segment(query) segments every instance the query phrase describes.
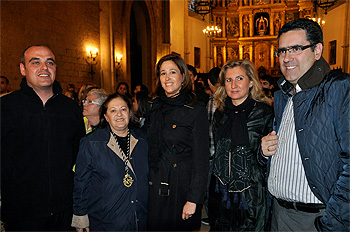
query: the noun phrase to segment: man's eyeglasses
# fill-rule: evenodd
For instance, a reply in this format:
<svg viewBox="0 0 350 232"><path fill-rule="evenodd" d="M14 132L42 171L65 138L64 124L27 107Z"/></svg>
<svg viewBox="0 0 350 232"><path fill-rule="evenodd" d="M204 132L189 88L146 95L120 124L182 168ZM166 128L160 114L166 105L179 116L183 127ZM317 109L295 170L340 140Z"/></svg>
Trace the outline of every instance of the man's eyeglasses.
<svg viewBox="0 0 350 232"><path fill-rule="evenodd" d="M85 104L85 103L89 104L93 104L100 105L100 103L94 101L88 100L84 99L86 100L82 100L82 103Z"/></svg>
<svg viewBox="0 0 350 232"><path fill-rule="evenodd" d="M318 43L313 43L315 44L310 44L305 46L299 45L297 45L285 48L281 48L276 51L275 54L276 57L284 57L286 55L287 51L292 55L297 55L301 53L304 50L311 47L316 45Z"/></svg>

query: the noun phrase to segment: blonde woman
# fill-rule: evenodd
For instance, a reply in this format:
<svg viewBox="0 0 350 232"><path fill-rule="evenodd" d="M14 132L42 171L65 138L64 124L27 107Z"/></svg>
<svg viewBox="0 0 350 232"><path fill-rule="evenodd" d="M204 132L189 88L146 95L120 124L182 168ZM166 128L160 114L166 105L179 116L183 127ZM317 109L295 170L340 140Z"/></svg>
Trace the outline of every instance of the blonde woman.
<svg viewBox="0 0 350 232"><path fill-rule="evenodd" d="M214 155L213 164L213 173L210 184L209 193L209 218L211 230L218 231L238 231L247 230L264 231L265 196L264 177L265 170L257 162L256 154L262 137L266 135L272 130L273 114L273 110L267 103L267 98L262 91L255 68L249 60L241 60L237 61L231 60L224 65L220 73L217 92L215 98L217 108L214 114L214 134L216 151Z"/></svg>

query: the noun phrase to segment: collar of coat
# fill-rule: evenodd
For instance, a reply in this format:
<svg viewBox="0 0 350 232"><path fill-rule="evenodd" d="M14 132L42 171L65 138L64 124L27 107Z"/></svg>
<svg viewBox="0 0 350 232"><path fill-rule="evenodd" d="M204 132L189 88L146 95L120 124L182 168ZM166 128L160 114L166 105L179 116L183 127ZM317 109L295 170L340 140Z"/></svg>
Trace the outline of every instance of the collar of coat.
<svg viewBox="0 0 350 232"><path fill-rule="evenodd" d="M27 82L26 77L23 77L20 86L22 91L23 90L26 94L31 95L37 95L33 89L29 86L28 86ZM62 94L62 88L59 82L55 80L52 87L53 89L53 95Z"/></svg>
<svg viewBox="0 0 350 232"><path fill-rule="evenodd" d="M330 66L329 65L323 57L316 61L315 62L311 68L298 80L298 84L301 88L302 90L306 89L311 88L320 84L326 75L330 70ZM286 94L290 95L294 87L294 86L283 77L278 81L278 84L281 90Z"/></svg>
<svg viewBox="0 0 350 232"><path fill-rule="evenodd" d="M107 145L120 159L124 161L122 154L120 151L119 147L114 138L113 134L110 131L110 138L108 143L107 144ZM137 139L133 136L131 132L130 133L130 158L132 157L132 153L138 141L138 139ZM131 162L128 162L127 164L130 170L136 175L131 164Z"/></svg>

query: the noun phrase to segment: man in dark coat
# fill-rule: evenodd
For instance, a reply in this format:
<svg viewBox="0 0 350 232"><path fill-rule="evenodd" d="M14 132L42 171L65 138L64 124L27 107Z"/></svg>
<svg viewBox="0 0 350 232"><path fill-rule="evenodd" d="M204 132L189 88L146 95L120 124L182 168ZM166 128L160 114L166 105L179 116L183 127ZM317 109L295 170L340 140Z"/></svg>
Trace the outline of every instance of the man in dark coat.
<svg viewBox="0 0 350 232"><path fill-rule="evenodd" d="M279 81L280 90L275 93L275 102L274 106L277 125L276 130L262 139L261 148L265 157L269 157L268 189L273 197L271 231L349 231L350 225L350 133L350 75L330 70L329 64L322 58L323 44L323 35L320 26L314 21L304 18L295 20L284 25L279 32L278 38L279 48L276 54L279 58L281 70L284 76Z"/></svg>
<svg viewBox="0 0 350 232"><path fill-rule="evenodd" d="M47 46L32 46L24 50L20 67L20 72L24 77L21 84L21 89L1 98L1 168L2 218L6 230L47 231L64 231L71 230L73 178L73 173L72 169L77 155L80 140L85 133L83 118L77 103L62 94L62 89L59 83L55 81L56 71L55 56Z"/></svg>

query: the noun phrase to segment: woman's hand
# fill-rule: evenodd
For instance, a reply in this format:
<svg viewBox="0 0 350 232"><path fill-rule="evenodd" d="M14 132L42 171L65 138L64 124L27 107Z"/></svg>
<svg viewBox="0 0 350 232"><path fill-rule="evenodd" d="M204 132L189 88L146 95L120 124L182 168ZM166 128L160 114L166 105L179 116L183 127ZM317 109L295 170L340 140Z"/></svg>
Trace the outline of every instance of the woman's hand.
<svg viewBox="0 0 350 232"><path fill-rule="evenodd" d="M183 208L182 219L185 220L190 218L195 213L196 209L196 204L191 202L187 201Z"/></svg>
<svg viewBox="0 0 350 232"><path fill-rule="evenodd" d="M87 227L85 228L76 228L76 231L79 232L83 232L84 230L84 229L87 231L85 232L90 232L89 227Z"/></svg>

